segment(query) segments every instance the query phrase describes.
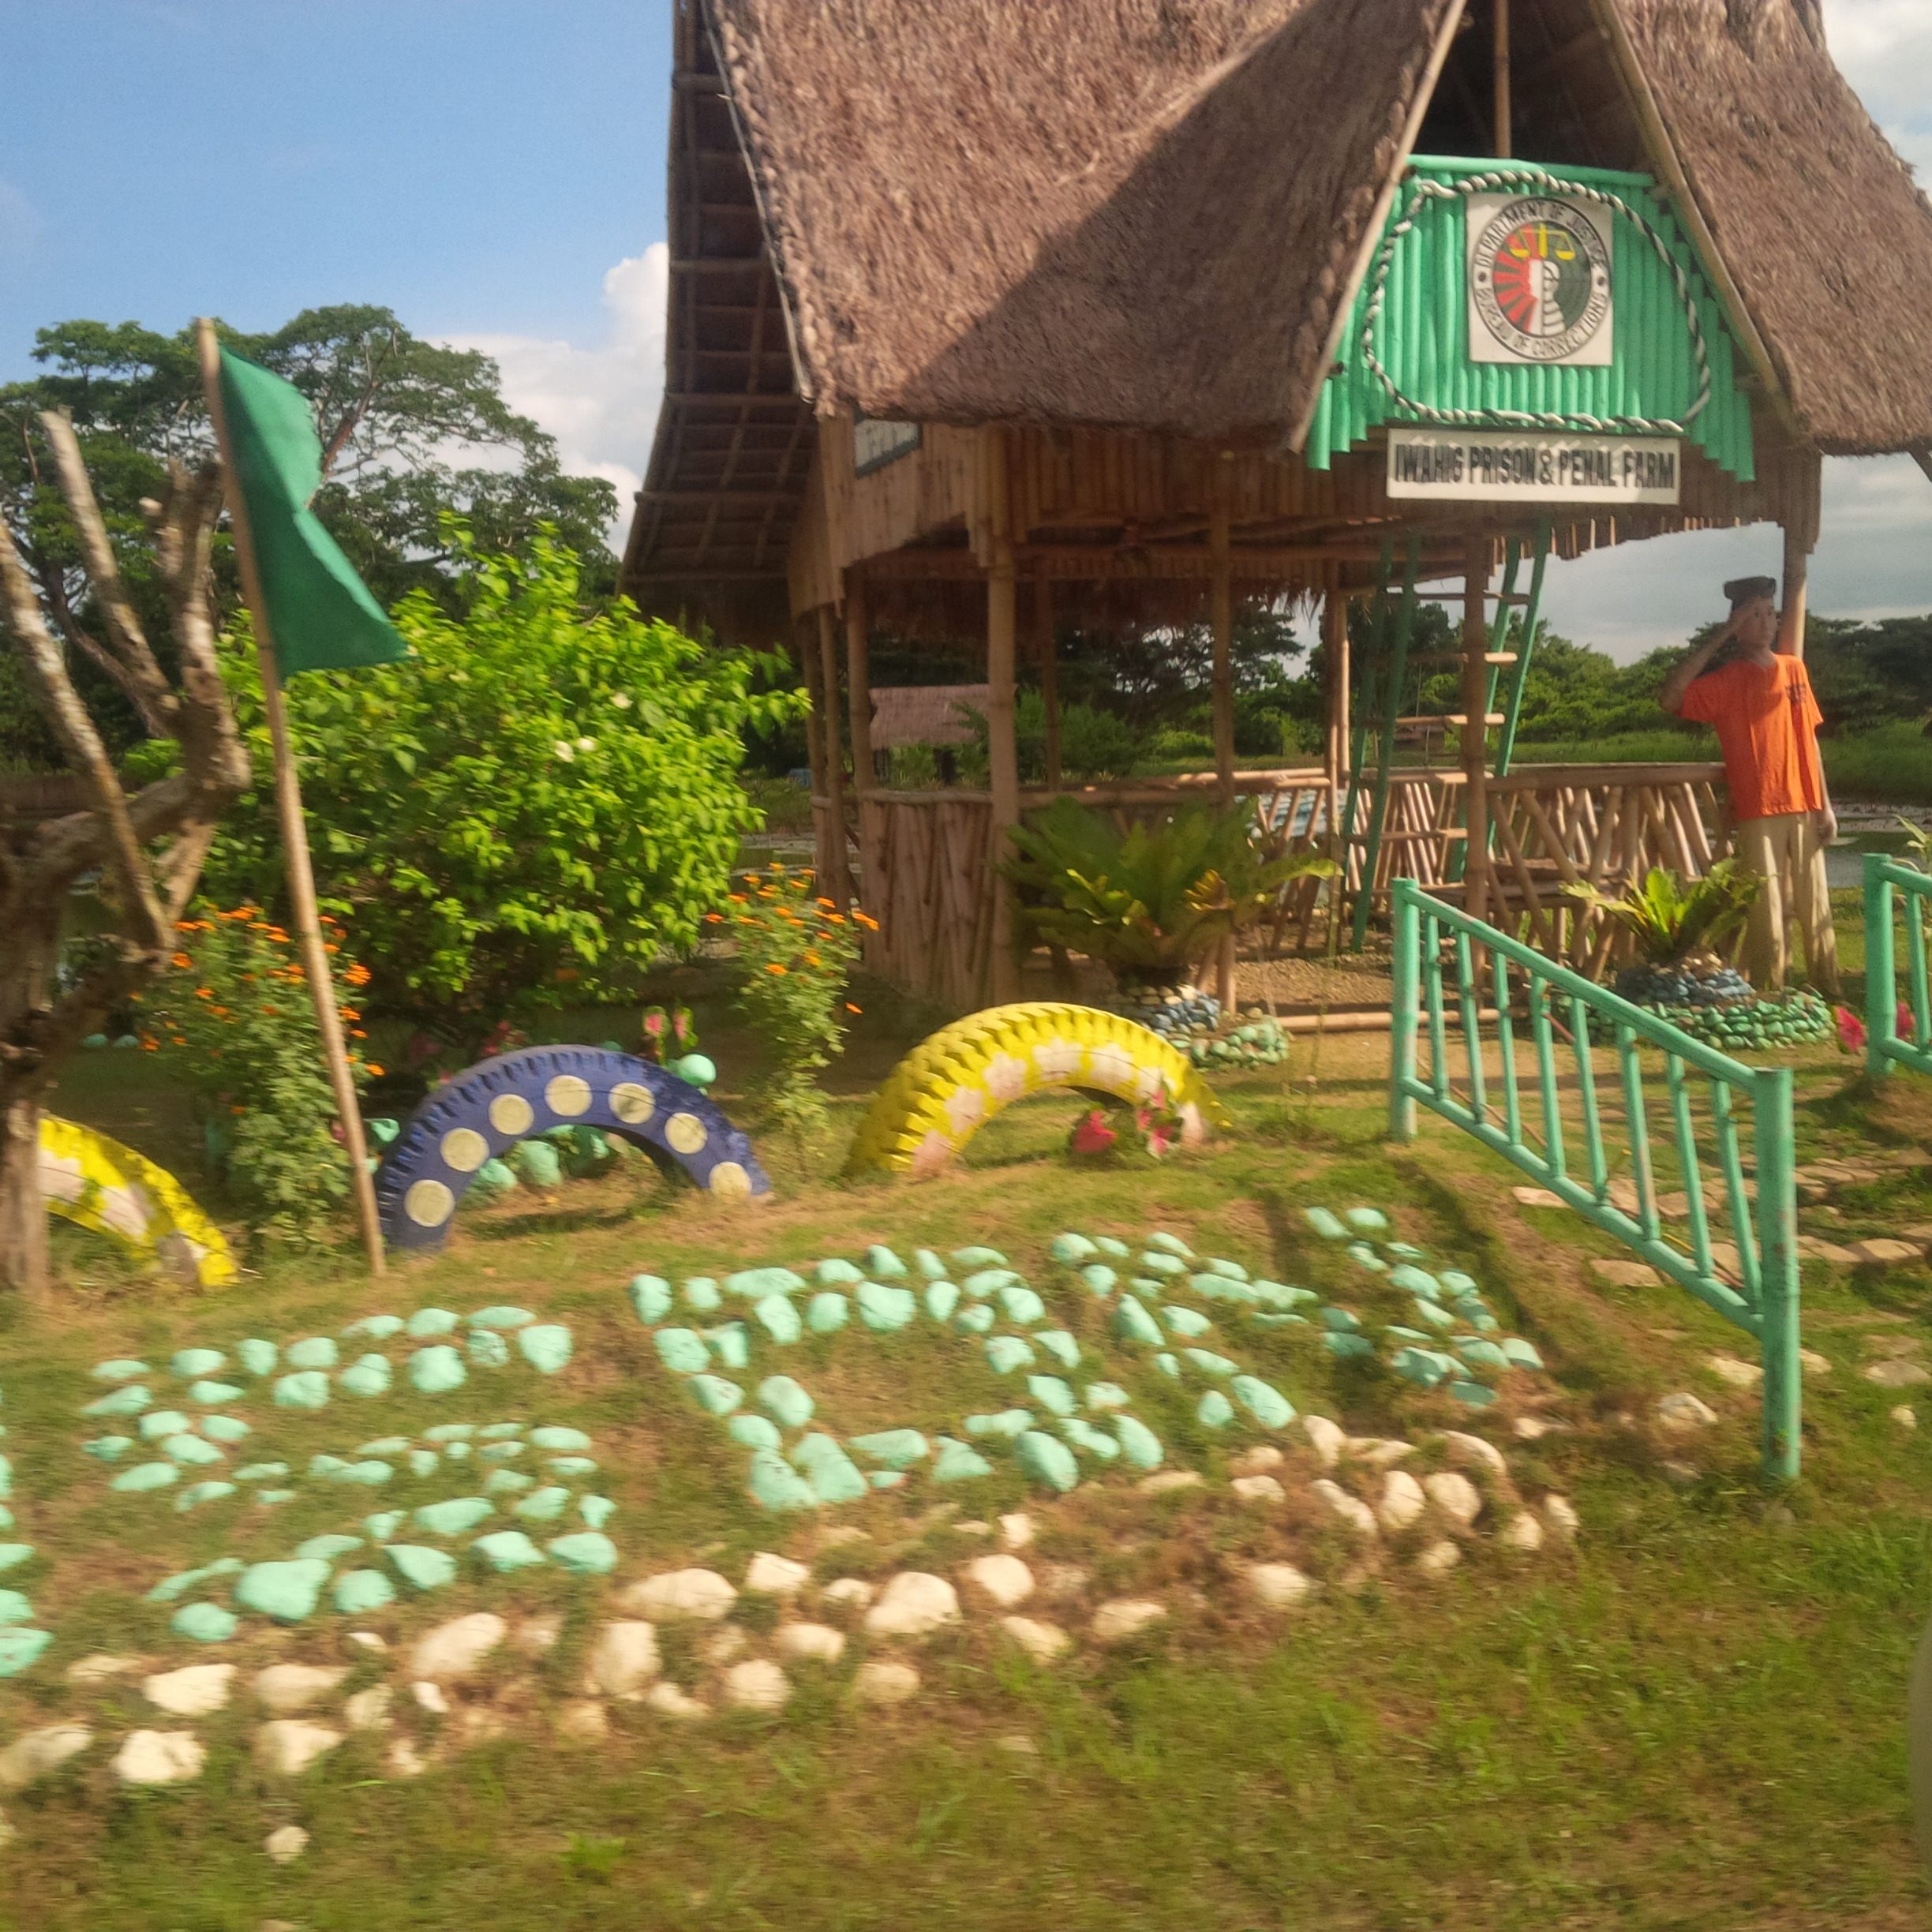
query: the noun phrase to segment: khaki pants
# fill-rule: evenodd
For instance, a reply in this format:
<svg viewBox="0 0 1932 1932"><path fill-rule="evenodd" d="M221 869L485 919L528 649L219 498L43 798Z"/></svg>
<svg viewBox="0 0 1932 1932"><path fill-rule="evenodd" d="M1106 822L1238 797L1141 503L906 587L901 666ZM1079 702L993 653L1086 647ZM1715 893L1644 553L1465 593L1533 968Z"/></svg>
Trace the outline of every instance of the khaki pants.
<svg viewBox="0 0 1932 1932"><path fill-rule="evenodd" d="M1837 960L1826 882L1824 848L1810 813L1788 813L1742 821L1736 826L1736 855L1743 864L1761 874L1766 882L1751 909L1746 945L1746 974L1758 992L1777 991L1784 987L1788 960L1787 927L1794 916L1802 934L1809 977L1817 990L1833 999L1838 994Z"/></svg>

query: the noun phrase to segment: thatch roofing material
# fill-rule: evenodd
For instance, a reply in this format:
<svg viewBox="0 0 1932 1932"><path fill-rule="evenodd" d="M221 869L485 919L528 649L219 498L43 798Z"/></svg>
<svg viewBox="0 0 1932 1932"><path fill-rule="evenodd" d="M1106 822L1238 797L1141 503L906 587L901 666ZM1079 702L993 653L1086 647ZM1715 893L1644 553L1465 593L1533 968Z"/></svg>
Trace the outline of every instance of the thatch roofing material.
<svg viewBox="0 0 1932 1932"><path fill-rule="evenodd" d="M871 742L876 749L917 744L939 747L967 744L974 742L975 732L961 706L984 715L990 706L988 685L968 684L874 687Z"/></svg>

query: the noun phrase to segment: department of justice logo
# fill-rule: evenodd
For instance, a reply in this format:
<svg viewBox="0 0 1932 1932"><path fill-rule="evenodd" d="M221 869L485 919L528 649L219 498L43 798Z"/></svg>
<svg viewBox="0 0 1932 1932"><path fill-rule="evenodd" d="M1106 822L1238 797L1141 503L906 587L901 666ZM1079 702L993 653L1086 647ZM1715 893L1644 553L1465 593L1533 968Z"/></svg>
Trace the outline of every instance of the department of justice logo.
<svg viewBox="0 0 1932 1932"><path fill-rule="evenodd" d="M1471 307L1496 346L1486 355L1480 340L1471 344L1477 360L1518 359L1546 364L1608 361L1608 328L1612 310L1610 253L1604 235L1582 205L1540 196L1506 200L1478 227L1481 212L1472 205L1469 271Z"/></svg>

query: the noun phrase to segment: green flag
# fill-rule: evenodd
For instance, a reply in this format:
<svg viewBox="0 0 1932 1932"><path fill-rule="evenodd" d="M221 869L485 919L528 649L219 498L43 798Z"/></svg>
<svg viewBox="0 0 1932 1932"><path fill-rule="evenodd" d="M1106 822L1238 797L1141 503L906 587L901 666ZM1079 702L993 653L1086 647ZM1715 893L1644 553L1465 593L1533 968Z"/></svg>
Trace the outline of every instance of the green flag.
<svg viewBox="0 0 1932 1932"><path fill-rule="evenodd" d="M392 662L407 655L407 646L309 505L322 481L320 447L306 399L289 383L223 347L219 353L219 384L228 457L247 521L275 658L284 678L309 670L351 668Z"/></svg>

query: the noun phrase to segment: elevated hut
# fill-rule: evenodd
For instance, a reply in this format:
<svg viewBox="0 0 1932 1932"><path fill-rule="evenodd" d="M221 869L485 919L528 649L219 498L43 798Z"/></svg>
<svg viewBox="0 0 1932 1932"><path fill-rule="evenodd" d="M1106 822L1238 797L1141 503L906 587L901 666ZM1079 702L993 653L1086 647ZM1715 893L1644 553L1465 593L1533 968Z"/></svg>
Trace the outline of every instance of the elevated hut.
<svg viewBox="0 0 1932 1932"><path fill-rule="evenodd" d="M1833 65L1815 0L679 0L669 171L672 289L665 403L623 564L624 585L645 607L703 620L728 640L795 642L814 693L813 755L825 878L843 893L853 826L879 971L959 1007L1011 994L1009 905L990 862L1043 792L1020 788L1012 729L1017 664L1035 657L1053 731L1055 616L1103 608L1211 623L1215 672L1214 795L1252 797L1267 823L1340 848L1358 923L1392 872L1413 873L1573 957L1598 942L1556 887L1655 859L1698 870L1724 838L1719 767L1514 767L1514 725L1546 559L1673 531L1771 521L1783 527L1786 604L1800 608L1818 525L1819 456L1914 451L1932 465L1932 210ZM968 628L984 638L990 782L984 792L894 792L875 777L866 648L874 625L912 637ZM1236 769L1228 642L1237 599L1319 599L1331 704L1322 766L1252 774ZM1463 607L1454 767L1421 772L1393 762L1417 587ZM1349 664L1348 601L1372 601L1374 645ZM1155 784L1106 793L1122 810L1157 809L1171 792Z"/></svg>

